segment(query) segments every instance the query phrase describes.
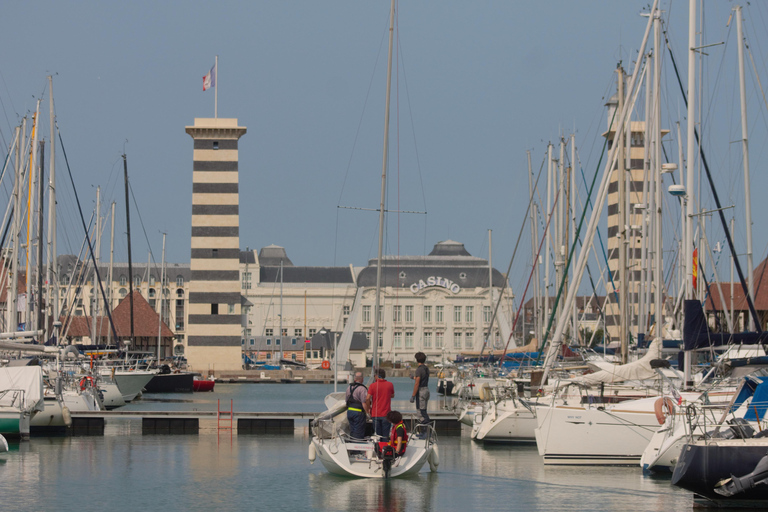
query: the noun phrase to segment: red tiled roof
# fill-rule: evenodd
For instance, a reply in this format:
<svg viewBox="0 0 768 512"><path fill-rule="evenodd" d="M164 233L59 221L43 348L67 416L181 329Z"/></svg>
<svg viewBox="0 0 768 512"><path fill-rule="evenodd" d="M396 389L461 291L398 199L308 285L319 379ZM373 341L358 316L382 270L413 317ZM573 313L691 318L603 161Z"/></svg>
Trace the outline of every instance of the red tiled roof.
<svg viewBox="0 0 768 512"><path fill-rule="evenodd" d="M134 337L157 337L158 331L159 316L138 291L133 291L134 307ZM112 312L112 318L118 337L123 338L130 337L130 303L129 296L125 296ZM92 317L86 316L73 316L66 335L74 337L79 336L91 336ZM98 336L106 337L111 329L107 316L96 317ZM163 338L171 338L175 335L163 321L161 328L161 334Z"/></svg>
<svg viewBox="0 0 768 512"><path fill-rule="evenodd" d="M754 269L754 284L755 294L754 301L755 309L759 311L768 311L768 257ZM714 309L719 311L726 310L730 310L731 304L731 283L727 282L720 285L723 295L723 300L721 300L720 292L716 284L710 284L709 296L704 306L706 310L712 310L714 301ZM749 310L743 289L740 282L735 282L733 285L733 306L735 311L744 311Z"/></svg>

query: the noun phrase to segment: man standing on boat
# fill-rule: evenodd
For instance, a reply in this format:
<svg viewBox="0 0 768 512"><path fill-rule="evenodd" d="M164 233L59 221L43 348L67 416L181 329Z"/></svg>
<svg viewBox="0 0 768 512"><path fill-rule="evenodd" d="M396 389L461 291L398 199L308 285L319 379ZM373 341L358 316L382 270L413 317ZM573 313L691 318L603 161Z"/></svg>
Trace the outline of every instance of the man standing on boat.
<svg viewBox="0 0 768 512"><path fill-rule="evenodd" d="M431 421L427 412L427 406L430 395L428 386L429 380L429 368L425 365L426 355L422 352L417 352L414 356L418 364L414 379L415 381L412 396L410 401L413 403L415 402L419 417L419 423L426 424Z"/></svg>
<svg viewBox="0 0 768 512"><path fill-rule="evenodd" d="M347 417L350 427L350 436L355 439L365 439L365 434L366 415L370 412L366 401L367 395L367 389L363 382L363 376L362 372L355 372L354 379L346 391Z"/></svg>
<svg viewBox="0 0 768 512"><path fill-rule="evenodd" d="M367 410L369 410L373 421L374 432L384 438L389 437L391 423L388 421L387 416L391 409L391 399L395 397L394 387L392 383L386 380L386 373L384 369L378 369L375 382L370 385L366 399Z"/></svg>

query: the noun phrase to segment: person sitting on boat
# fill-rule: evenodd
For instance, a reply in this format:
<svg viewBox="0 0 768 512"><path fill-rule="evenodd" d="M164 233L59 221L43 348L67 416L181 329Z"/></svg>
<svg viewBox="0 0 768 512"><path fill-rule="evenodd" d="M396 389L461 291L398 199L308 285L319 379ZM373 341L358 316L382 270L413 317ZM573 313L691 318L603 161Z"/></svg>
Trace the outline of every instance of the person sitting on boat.
<svg viewBox="0 0 768 512"><path fill-rule="evenodd" d="M350 436L355 439L365 439L365 434L366 418L369 411L366 400L368 388L363 384L363 376L362 372L356 372L354 376L354 381L351 383L346 392L347 416L350 428Z"/></svg>
<svg viewBox="0 0 768 512"><path fill-rule="evenodd" d="M408 435L403 420L402 414L399 411L393 410L387 414L387 419L392 425L392 429L390 437L389 446L394 447L395 456L402 456L405 452L408 440Z"/></svg>
<svg viewBox="0 0 768 512"><path fill-rule="evenodd" d="M387 439L390 434L391 425L386 417L391 409L391 400L395 395L393 384L386 380L386 370L379 368L376 373L376 379L374 383L370 385L366 399L366 403L371 414L375 434Z"/></svg>

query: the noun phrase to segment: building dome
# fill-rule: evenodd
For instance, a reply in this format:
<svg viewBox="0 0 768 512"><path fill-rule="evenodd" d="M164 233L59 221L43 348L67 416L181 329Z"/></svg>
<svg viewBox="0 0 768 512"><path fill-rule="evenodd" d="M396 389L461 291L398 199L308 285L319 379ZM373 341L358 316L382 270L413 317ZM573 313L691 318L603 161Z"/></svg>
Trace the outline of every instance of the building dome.
<svg viewBox="0 0 768 512"><path fill-rule="evenodd" d="M429 256L472 256L465 248L463 243L450 240L447 240L436 243L433 249Z"/></svg>

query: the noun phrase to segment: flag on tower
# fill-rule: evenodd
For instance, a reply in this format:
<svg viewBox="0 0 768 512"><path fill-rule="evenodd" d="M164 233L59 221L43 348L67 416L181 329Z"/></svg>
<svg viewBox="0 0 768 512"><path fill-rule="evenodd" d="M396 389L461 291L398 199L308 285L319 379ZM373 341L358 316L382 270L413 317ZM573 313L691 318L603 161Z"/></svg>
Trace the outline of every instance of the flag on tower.
<svg viewBox="0 0 768 512"><path fill-rule="evenodd" d="M216 64L215 64L203 78L203 92L211 88L216 86L216 72L217 74Z"/></svg>

